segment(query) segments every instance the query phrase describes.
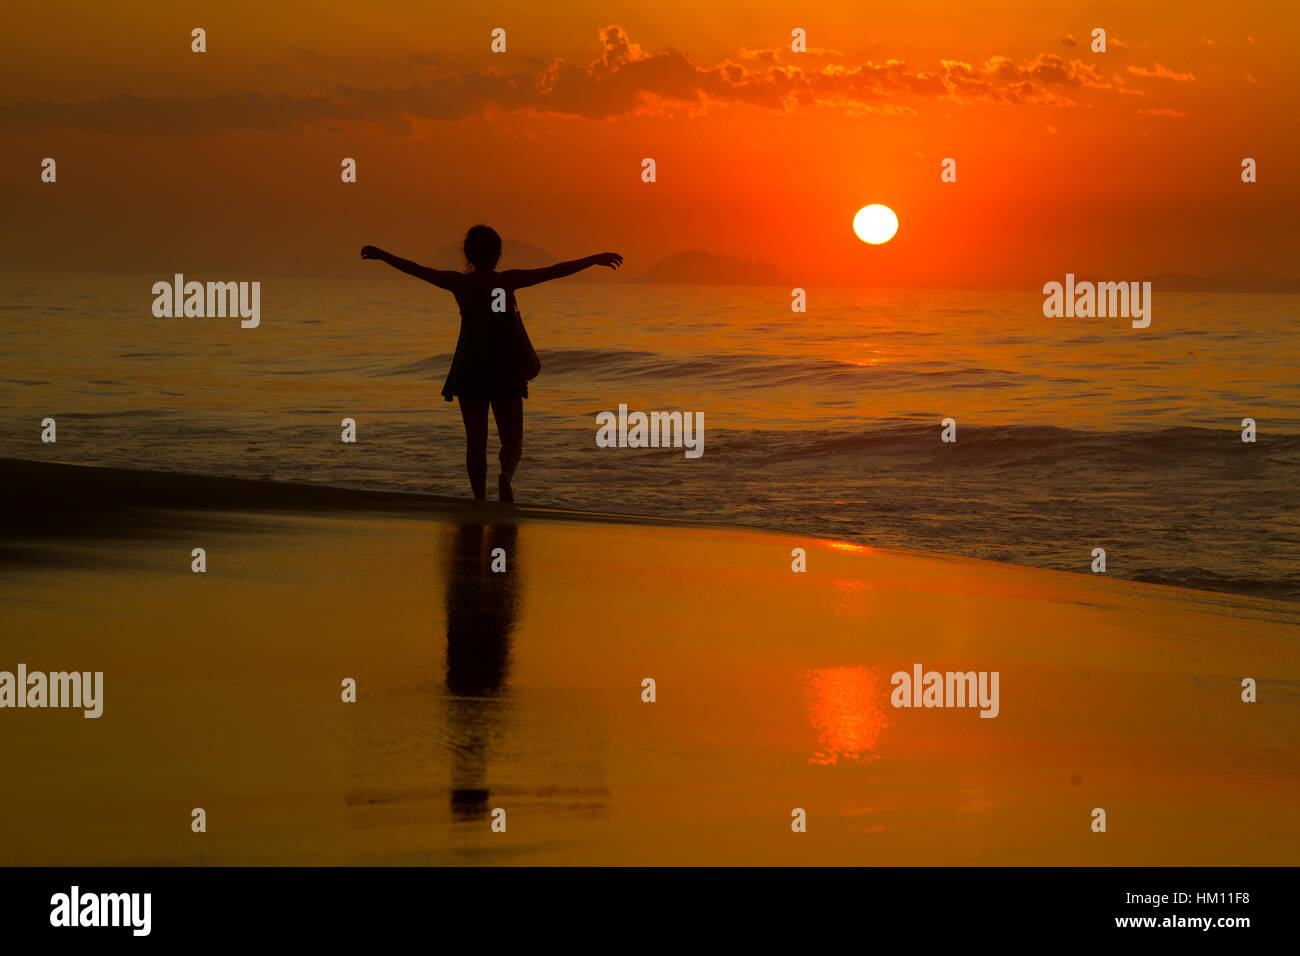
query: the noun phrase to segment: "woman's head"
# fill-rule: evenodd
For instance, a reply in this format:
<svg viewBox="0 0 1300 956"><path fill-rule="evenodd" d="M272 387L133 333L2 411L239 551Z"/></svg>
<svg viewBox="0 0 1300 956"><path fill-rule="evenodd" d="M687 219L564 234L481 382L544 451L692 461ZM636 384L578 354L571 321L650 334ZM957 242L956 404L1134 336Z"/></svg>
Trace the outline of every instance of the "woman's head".
<svg viewBox="0 0 1300 956"><path fill-rule="evenodd" d="M502 252L502 241L498 233L493 229L484 225L475 225L469 229L465 237L463 247L464 255L469 265L477 271L493 271L498 263Z"/></svg>

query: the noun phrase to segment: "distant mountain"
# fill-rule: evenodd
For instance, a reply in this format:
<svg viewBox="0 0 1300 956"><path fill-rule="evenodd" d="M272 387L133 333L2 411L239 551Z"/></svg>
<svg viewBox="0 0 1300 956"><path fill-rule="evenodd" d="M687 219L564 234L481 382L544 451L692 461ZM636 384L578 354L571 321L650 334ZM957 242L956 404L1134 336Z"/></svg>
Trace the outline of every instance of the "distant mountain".
<svg viewBox="0 0 1300 956"><path fill-rule="evenodd" d="M1147 281L1152 283L1153 290L1181 292L1219 292L1300 293L1300 278L1289 277L1247 269L1220 270L1209 276L1198 276L1169 273L1150 276Z"/></svg>
<svg viewBox="0 0 1300 956"><path fill-rule="evenodd" d="M779 285L787 283L775 265L763 260L731 256L702 250L689 250L671 254L638 278L642 281L652 283L727 285Z"/></svg>

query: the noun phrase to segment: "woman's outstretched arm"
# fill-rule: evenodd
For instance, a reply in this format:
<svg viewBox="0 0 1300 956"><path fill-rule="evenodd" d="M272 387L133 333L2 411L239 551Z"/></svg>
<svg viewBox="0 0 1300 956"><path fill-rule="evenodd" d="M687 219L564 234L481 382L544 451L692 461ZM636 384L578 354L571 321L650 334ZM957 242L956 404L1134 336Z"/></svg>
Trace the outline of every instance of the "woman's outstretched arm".
<svg viewBox="0 0 1300 956"><path fill-rule="evenodd" d="M400 271L424 280L440 288L450 291L454 291L455 284L463 278L463 273L447 270L436 270L396 256L374 246L366 245L361 248L361 258L381 260Z"/></svg>
<svg viewBox="0 0 1300 956"><path fill-rule="evenodd" d="M507 270L501 274L503 282L511 288L521 288L568 276L595 265L600 265L615 269L622 265L623 257L616 253L606 252L571 261L561 262L545 268L524 270Z"/></svg>

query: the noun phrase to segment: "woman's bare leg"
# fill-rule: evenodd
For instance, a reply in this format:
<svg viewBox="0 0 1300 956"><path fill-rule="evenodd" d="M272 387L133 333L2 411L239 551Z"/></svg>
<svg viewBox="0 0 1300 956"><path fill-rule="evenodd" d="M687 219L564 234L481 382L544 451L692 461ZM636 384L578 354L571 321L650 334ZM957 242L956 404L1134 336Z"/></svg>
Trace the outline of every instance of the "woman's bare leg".
<svg viewBox="0 0 1300 956"><path fill-rule="evenodd" d="M510 502L514 501L511 480L522 456L523 402L521 398L503 400L495 400L491 403L501 446L499 457L501 472L499 479L500 500Z"/></svg>
<svg viewBox="0 0 1300 956"><path fill-rule="evenodd" d="M486 500L486 475L487 471L486 452L488 432L488 412L489 404L487 400L460 396L458 400L466 434L466 466L475 499Z"/></svg>

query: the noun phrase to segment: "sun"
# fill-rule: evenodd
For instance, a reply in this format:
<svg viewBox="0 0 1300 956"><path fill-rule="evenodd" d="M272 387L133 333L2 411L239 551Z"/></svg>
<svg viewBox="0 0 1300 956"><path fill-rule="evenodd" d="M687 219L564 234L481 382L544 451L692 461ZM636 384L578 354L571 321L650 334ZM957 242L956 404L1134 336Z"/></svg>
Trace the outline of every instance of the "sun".
<svg viewBox="0 0 1300 956"><path fill-rule="evenodd" d="M870 244L879 244L889 241L898 230L898 218L889 207L879 204L872 204L860 209L854 217L853 228L859 238Z"/></svg>

